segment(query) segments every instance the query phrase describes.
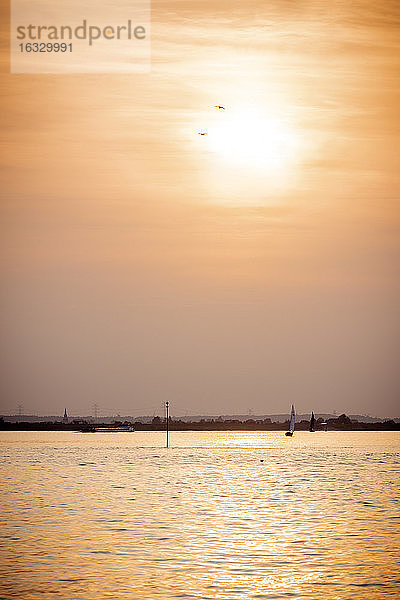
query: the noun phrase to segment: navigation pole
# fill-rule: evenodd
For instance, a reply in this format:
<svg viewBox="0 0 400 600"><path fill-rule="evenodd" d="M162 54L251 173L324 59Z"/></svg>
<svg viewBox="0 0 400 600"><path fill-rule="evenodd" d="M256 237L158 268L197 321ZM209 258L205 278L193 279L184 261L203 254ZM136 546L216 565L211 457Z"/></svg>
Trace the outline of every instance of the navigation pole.
<svg viewBox="0 0 400 600"><path fill-rule="evenodd" d="M166 422L166 447L169 448L169 404L168 400L165 404Z"/></svg>

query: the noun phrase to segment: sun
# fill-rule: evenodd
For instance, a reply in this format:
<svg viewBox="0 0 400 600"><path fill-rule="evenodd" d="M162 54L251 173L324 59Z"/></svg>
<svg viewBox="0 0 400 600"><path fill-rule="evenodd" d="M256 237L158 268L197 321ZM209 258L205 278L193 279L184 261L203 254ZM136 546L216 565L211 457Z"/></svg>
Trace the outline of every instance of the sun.
<svg viewBox="0 0 400 600"><path fill-rule="evenodd" d="M197 167L200 184L210 202L225 205L273 205L283 202L296 187L300 177L305 158L308 152L308 145L304 130L296 119L291 106L272 106L250 105L246 103L204 111L201 117L202 122L197 122L195 143ZM193 140L193 123L191 131Z"/></svg>
<svg viewBox="0 0 400 600"><path fill-rule="evenodd" d="M269 115L253 109L230 110L228 107L226 111L218 111L208 129L207 145L209 150L238 167L247 167L260 168L276 172L289 167L291 162L295 160L298 147L298 141L295 129L286 121L275 116Z"/></svg>

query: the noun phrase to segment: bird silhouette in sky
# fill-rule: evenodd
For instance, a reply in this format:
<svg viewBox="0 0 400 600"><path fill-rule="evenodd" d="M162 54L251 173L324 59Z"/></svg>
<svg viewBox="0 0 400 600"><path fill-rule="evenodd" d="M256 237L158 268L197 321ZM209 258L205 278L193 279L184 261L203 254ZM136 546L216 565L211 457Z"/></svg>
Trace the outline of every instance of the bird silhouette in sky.
<svg viewBox="0 0 400 600"><path fill-rule="evenodd" d="M215 105L214 107L221 110L221 109L224 110L225 110L225 107L221 105Z"/></svg>
<svg viewBox="0 0 400 600"><path fill-rule="evenodd" d="M203 136L207 135L207 132L198 132L198 134Z"/></svg>

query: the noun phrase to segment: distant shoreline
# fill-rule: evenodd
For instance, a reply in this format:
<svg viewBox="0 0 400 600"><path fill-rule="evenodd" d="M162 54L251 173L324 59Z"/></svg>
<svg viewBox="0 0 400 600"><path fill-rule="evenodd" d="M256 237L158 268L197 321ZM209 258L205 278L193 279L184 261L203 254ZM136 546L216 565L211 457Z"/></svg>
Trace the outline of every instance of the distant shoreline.
<svg viewBox="0 0 400 600"><path fill-rule="evenodd" d="M166 425L165 420L156 416L149 424L134 420L116 421L112 423L86 420L77 420L71 419L71 422L55 421L27 421L11 422L0 418L0 430L5 431L92 431L100 427L112 429L124 425L131 425L135 431L163 431ZM289 421L273 422L269 419L255 420L250 418L245 420L237 420L203 419L199 421L184 421L177 419L170 419L169 424L170 431L280 431L287 430ZM363 422L351 419L344 414L326 421L328 430L341 431L400 431L400 424L392 420L387 420L379 422ZM296 430L308 430L310 423L306 420L302 420L296 423ZM324 431L325 427L321 418L315 422L315 431Z"/></svg>

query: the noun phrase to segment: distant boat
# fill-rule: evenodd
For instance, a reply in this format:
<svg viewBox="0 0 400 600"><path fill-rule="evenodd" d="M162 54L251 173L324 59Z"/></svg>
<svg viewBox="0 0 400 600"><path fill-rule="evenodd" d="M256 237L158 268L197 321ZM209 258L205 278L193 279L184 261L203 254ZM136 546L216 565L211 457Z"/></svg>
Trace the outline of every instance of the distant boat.
<svg viewBox="0 0 400 600"><path fill-rule="evenodd" d="M315 432L315 417L313 412L312 411L309 427L309 431L311 432Z"/></svg>
<svg viewBox="0 0 400 600"><path fill-rule="evenodd" d="M328 423L324 421L325 422L320 423L322 424L320 425L324 427L324 431L327 432L328 428Z"/></svg>
<svg viewBox="0 0 400 600"><path fill-rule="evenodd" d="M284 434L287 436L293 436L294 431L295 427L295 410L293 405L292 404L291 409L290 419L289 430Z"/></svg>
<svg viewBox="0 0 400 600"><path fill-rule="evenodd" d="M133 432L134 430L135 429L131 426L127 425L126 426L108 427L101 427L95 428L95 432L102 433L110 433Z"/></svg>
<svg viewBox="0 0 400 600"><path fill-rule="evenodd" d="M96 431L94 426L90 424L84 424L81 428L80 426L79 432L86 433L93 433Z"/></svg>

